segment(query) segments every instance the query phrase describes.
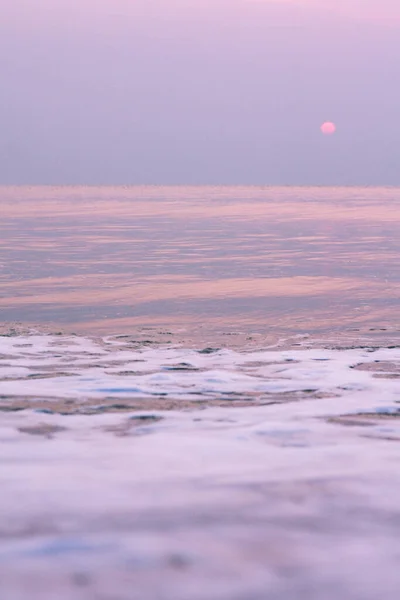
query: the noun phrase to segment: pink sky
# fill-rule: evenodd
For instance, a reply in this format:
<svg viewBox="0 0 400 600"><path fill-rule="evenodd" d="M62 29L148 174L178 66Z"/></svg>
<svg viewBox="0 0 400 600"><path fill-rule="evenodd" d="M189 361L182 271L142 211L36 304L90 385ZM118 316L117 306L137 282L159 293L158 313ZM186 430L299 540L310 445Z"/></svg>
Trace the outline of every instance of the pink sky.
<svg viewBox="0 0 400 600"><path fill-rule="evenodd" d="M346 15L368 18L391 19L393 18L400 19L400 4L399 0L294 0L298 4L303 6L314 7L321 9L328 9ZM267 2L272 0L248 0L251 1L258 1ZM279 0L286 2L291 2L292 0Z"/></svg>
<svg viewBox="0 0 400 600"><path fill-rule="evenodd" d="M138 6L158 7L163 5L171 7L172 12L184 6L215 5L219 0L148 0L144 2L140 0L34 0L2 0L2 11L5 15L13 13L37 14L44 10L53 14L66 9L85 13L104 12L117 12L121 11L132 14L136 11ZM383 19L400 19L400 0L242 0L247 3L296 4L303 7L316 9L320 11L331 11L345 15ZM227 5L231 2L237 2L237 0L226 0Z"/></svg>
<svg viewBox="0 0 400 600"><path fill-rule="evenodd" d="M34 0L2 0L2 17L0 23L0 77L2 92L0 99L0 183L339 183L400 184L400 122L397 116L400 104L400 0ZM319 127L327 120L337 123L337 133L324 140Z"/></svg>

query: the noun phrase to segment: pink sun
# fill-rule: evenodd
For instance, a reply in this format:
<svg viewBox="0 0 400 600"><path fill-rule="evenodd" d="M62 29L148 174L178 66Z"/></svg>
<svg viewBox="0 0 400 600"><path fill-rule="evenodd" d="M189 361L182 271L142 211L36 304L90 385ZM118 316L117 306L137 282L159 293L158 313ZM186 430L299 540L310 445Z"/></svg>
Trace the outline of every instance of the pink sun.
<svg viewBox="0 0 400 600"><path fill-rule="evenodd" d="M331 135L335 133L336 131L336 125L332 122L324 122L321 126L321 132L325 135Z"/></svg>

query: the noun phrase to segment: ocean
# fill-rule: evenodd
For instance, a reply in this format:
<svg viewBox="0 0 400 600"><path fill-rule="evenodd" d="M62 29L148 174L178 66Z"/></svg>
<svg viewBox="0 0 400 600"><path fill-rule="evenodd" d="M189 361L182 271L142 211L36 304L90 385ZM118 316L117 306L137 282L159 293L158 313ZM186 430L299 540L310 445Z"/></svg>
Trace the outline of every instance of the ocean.
<svg viewBox="0 0 400 600"><path fill-rule="evenodd" d="M0 515L0 600L330 600L397 600L399 588L400 480L398 465L400 434L400 188L138 187L0 187L1 232L0 245Z"/></svg>

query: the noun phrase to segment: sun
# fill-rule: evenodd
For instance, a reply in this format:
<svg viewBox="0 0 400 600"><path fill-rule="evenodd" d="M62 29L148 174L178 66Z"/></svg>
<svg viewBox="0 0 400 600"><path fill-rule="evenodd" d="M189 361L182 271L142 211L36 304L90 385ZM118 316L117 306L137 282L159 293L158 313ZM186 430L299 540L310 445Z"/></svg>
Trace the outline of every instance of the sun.
<svg viewBox="0 0 400 600"><path fill-rule="evenodd" d="M321 126L321 132L325 135L333 135L336 131L336 127L335 123L328 121L326 122L324 122Z"/></svg>

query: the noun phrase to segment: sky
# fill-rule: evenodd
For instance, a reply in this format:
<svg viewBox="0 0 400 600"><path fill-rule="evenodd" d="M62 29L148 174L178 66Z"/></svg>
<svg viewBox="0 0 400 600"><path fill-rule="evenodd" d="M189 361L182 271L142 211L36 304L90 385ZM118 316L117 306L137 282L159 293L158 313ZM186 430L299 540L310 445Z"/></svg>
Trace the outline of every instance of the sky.
<svg viewBox="0 0 400 600"><path fill-rule="evenodd" d="M34 0L1 0L0 39L0 184L88 184L93 185L170 184L341 185L400 185L400 0ZM333 121L337 127L335 135L323 136L319 128L324 121Z"/></svg>

